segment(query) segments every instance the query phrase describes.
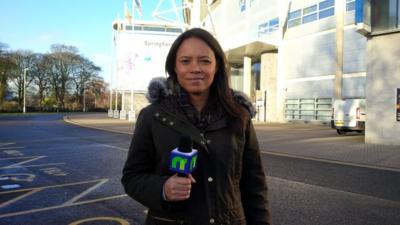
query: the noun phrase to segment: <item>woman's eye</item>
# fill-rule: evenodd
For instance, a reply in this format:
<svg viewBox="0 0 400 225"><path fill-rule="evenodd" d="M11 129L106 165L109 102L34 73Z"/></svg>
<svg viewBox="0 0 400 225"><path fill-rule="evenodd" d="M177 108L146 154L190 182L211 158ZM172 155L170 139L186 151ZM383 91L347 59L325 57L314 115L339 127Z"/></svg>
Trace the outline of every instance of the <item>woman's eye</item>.
<svg viewBox="0 0 400 225"><path fill-rule="evenodd" d="M191 61L187 60L181 60L180 62L183 64L187 64Z"/></svg>
<svg viewBox="0 0 400 225"><path fill-rule="evenodd" d="M212 62L209 60L201 60L201 63L206 64L210 64Z"/></svg>

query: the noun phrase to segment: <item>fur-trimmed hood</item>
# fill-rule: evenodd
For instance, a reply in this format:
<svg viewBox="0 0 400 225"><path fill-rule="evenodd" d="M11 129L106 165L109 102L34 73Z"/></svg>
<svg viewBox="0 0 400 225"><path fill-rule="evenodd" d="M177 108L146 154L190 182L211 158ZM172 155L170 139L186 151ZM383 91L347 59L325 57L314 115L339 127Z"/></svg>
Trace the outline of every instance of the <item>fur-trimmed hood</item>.
<svg viewBox="0 0 400 225"><path fill-rule="evenodd" d="M168 87L167 79L163 77L156 77L151 80L148 89L146 96L150 103L153 103L158 102L172 94L172 90ZM233 96L235 101L244 107L249 111L250 115L252 118L256 115L256 111L255 108L251 102L247 95L242 92L234 90L233 91Z"/></svg>

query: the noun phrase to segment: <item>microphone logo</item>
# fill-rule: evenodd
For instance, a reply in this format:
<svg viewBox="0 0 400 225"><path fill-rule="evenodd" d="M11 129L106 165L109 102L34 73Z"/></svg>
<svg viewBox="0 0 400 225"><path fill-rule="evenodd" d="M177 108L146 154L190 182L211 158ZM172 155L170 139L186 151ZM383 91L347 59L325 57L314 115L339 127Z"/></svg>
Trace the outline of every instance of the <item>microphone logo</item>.
<svg viewBox="0 0 400 225"><path fill-rule="evenodd" d="M196 167L198 153L196 149L192 149L192 140L190 136L182 136L180 140L179 147L174 149L171 153L170 158L170 171L175 172L182 175L187 175L193 172Z"/></svg>

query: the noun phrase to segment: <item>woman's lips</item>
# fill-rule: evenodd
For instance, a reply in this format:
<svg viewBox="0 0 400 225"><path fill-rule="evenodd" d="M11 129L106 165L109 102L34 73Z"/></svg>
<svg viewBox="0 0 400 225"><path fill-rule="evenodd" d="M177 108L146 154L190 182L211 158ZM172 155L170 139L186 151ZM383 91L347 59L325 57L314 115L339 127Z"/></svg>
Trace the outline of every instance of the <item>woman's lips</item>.
<svg viewBox="0 0 400 225"><path fill-rule="evenodd" d="M195 81L204 80L204 77L197 77L193 78L188 78L189 81Z"/></svg>

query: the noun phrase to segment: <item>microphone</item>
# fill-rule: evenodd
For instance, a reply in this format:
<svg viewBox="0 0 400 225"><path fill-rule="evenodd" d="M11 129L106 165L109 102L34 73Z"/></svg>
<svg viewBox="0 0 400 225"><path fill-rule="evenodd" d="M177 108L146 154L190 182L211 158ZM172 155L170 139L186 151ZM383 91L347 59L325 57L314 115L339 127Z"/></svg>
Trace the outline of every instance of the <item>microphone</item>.
<svg viewBox="0 0 400 225"><path fill-rule="evenodd" d="M181 176L185 177L193 172L196 167L197 158L198 154L198 150L192 149L192 139L190 136L186 135L182 135L179 142L179 146L173 150L172 151L170 157L170 165L169 170L172 172L176 172L180 176Z"/></svg>

